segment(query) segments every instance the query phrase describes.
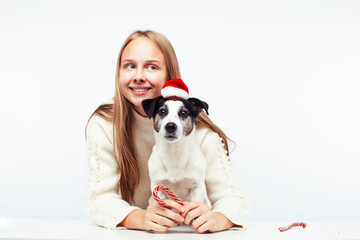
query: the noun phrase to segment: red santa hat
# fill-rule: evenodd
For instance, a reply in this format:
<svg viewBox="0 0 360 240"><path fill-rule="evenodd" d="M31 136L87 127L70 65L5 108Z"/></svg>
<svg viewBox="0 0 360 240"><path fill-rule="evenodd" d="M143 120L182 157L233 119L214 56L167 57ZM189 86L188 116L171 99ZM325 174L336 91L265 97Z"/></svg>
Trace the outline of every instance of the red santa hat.
<svg viewBox="0 0 360 240"><path fill-rule="evenodd" d="M183 79L171 79L166 82L162 88L161 93L164 98L172 100L187 100L189 97L189 93L188 89L186 85L182 80Z"/></svg>

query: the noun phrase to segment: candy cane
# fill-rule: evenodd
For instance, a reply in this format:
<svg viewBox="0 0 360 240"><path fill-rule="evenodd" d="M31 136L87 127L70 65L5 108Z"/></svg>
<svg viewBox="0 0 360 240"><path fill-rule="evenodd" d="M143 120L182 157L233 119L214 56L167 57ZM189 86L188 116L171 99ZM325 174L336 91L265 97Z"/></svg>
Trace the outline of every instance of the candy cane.
<svg viewBox="0 0 360 240"><path fill-rule="evenodd" d="M154 189L153 193L154 199L157 201L160 206L163 206L167 204L159 198L161 197L158 196L158 191L163 191L169 195L173 200L183 206L184 206L180 198L176 197L173 192L172 192L167 188L163 186L158 186Z"/></svg>
<svg viewBox="0 0 360 240"><path fill-rule="evenodd" d="M307 224L303 222L297 222L295 223L294 223L286 227L280 227L279 230L281 232L291 229L293 227L300 226L304 228L308 225Z"/></svg>

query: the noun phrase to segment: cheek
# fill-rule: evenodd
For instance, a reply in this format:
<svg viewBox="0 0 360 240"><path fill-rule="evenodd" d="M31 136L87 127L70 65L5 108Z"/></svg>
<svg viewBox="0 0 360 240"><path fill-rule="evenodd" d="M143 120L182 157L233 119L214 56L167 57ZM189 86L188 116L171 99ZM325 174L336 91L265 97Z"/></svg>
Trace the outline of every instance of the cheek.
<svg viewBox="0 0 360 240"><path fill-rule="evenodd" d="M130 82L132 82L128 79L132 79L126 75L126 72L125 74L121 74L119 78L119 82L118 82L120 90L122 93L123 94L126 96L128 95L128 88Z"/></svg>
<svg viewBox="0 0 360 240"><path fill-rule="evenodd" d="M119 82L121 87L126 86L130 83L132 78L131 77L129 72L122 70L120 70L119 75Z"/></svg>
<svg viewBox="0 0 360 240"><path fill-rule="evenodd" d="M165 84L160 84L156 86L153 85L154 90L153 93L153 98L160 96L161 96L161 92L162 86Z"/></svg>
<svg viewBox="0 0 360 240"><path fill-rule="evenodd" d="M153 87L156 93L160 94L161 89L166 82L167 78L167 74L158 72L160 73L149 74L148 79L150 83Z"/></svg>

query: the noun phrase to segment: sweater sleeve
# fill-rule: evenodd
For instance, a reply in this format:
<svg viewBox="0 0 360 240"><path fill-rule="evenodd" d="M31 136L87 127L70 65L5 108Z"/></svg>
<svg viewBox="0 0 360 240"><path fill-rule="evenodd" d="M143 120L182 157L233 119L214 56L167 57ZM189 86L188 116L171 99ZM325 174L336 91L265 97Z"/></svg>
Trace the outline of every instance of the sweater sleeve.
<svg viewBox="0 0 360 240"><path fill-rule="evenodd" d="M109 229L120 229L124 228L116 226L132 211L139 208L132 206L121 198L121 194L119 194L118 187L120 176L119 166L113 156L113 148L112 123L110 123L98 116L94 115L90 120L87 127L87 135L86 139L87 147L88 171L88 184L86 201L87 205L86 209L89 216L93 219L96 224Z"/></svg>
<svg viewBox="0 0 360 240"><path fill-rule="evenodd" d="M224 146L223 140L214 132L207 130L205 136L200 146L203 153L206 159L207 164L205 181L208 197L211 203L213 212L219 212L223 214L240 229L245 229L247 225L250 207L249 201L242 193L239 185L236 179L228 156Z"/></svg>

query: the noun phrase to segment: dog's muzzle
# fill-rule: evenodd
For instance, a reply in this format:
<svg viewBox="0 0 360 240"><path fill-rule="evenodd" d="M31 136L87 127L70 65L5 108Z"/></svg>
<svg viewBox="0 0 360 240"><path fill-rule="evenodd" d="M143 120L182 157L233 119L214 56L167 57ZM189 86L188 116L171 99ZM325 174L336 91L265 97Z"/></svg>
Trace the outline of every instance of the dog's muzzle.
<svg viewBox="0 0 360 240"><path fill-rule="evenodd" d="M170 122L166 124L165 127L166 132L172 134L176 131L177 127L177 125L175 123L171 122Z"/></svg>
<svg viewBox="0 0 360 240"><path fill-rule="evenodd" d="M166 133L165 135L165 139L167 139L169 141L173 141L177 139L176 133L177 127L176 123L170 122L166 124L164 128L165 128Z"/></svg>

